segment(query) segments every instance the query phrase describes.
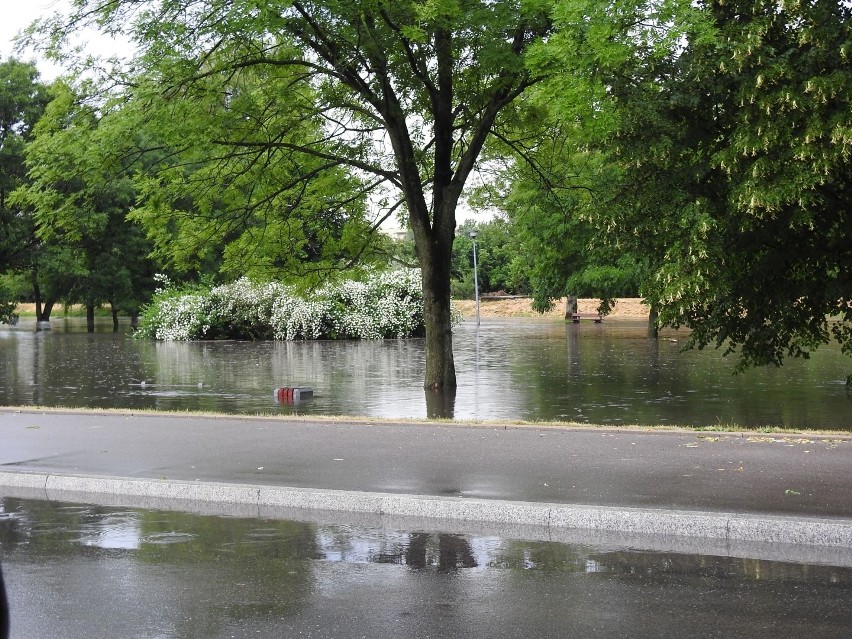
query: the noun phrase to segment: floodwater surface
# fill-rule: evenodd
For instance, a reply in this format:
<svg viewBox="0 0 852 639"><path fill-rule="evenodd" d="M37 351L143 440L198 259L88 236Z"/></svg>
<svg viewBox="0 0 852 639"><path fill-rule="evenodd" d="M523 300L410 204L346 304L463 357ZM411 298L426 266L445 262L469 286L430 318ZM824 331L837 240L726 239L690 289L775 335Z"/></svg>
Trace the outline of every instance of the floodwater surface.
<svg viewBox="0 0 852 639"><path fill-rule="evenodd" d="M847 637L852 624L852 568L716 556L634 551L615 547L511 539L493 535L211 516L8 498L0 498L0 556L11 601L12 639L146 638L311 637L384 639L406 637L434 638L585 637L607 638L712 637L762 639Z"/></svg>
<svg viewBox="0 0 852 639"><path fill-rule="evenodd" d="M159 342L131 339L128 327L116 334L105 324L89 335L83 321L57 320L52 331L36 332L34 323L0 328L0 404L78 407L212 411L240 414L322 414L393 418L450 417L463 420L565 420L583 423L761 427L766 426L852 430L852 396L845 384L852 360L832 345L819 350L808 360L789 360L780 368L763 368L734 375L735 359L722 357L719 350L682 352L685 336L674 332L649 340L644 322L612 319L599 324L530 319L484 319L480 328L468 320L455 328L454 347L458 381L457 393L435 404L423 390L424 340L260 342ZM292 406L277 403L273 390L285 386L312 387L315 397Z"/></svg>

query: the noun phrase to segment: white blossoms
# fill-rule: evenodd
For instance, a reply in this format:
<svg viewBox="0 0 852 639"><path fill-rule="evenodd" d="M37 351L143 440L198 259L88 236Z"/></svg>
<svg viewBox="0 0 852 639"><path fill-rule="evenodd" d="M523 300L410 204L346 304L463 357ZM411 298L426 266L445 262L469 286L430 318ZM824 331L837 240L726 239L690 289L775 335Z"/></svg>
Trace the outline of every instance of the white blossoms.
<svg viewBox="0 0 852 639"><path fill-rule="evenodd" d="M318 290L308 299L296 295L293 290L277 283L257 284L243 278L231 284L218 286L205 293L179 293L160 289L152 304L145 310L138 336L163 340L236 339L269 338L285 340L308 339L367 339L400 338L422 335L424 328L420 270L400 270L371 274L363 281L346 281L338 285L327 285Z"/></svg>

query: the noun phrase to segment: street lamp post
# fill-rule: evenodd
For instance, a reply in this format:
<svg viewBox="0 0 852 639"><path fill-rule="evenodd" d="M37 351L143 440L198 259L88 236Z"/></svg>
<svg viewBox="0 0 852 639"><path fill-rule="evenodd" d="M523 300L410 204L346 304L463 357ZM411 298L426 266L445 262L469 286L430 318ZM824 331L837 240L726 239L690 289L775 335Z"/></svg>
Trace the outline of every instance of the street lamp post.
<svg viewBox="0 0 852 639"><path fill-rule="evenodd" d="M476 242L477 232L475 229L470 232L470 236L473 242L473 255L474 277L475 293L476 315L476 321L478 327L480 324L480 310L479 293L478 282L477 261Z"/></svg>

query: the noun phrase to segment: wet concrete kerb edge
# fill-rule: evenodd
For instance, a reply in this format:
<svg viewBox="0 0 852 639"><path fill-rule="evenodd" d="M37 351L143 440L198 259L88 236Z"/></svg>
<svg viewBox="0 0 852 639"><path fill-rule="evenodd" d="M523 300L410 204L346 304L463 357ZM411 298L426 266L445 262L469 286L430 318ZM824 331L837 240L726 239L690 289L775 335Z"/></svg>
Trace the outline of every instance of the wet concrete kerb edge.
<svg viewBox="0 0 852 639"><path fill-rule="evenodd" d="M104 495L127 500L125 505L156 509L174 510L181 502L228 505L245 514L246 506L258 517L275 510L321 511L422 519L438 522L459 522L543 527L553 531L580 530L632 535L684 537L735 543L769 543L844 549L852 548L852 519L778 516L749 513L712 512L526 502L417 495L296 488L262 485L141 479L120 477L0 472L0 491L13 489L14 495L54 501L87 501Z"/></svg>

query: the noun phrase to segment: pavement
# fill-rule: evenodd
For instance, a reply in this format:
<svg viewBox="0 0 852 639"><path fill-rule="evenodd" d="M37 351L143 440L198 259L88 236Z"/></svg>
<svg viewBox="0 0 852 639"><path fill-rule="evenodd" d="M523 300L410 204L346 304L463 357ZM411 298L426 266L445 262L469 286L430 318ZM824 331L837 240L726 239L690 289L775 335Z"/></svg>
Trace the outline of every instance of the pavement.
<svg viewBox="0 0 852 639"><path fill-rule="evenodd" d="M381 517L458 527L517 526L553 539L592 535L596 541L619 538L625 544L674 549L680 544L753 557L756 547L788 548L796 560L813 560L852 565L852 436L736 433L429 422L391 422L363 420L135 413L127 411L73 411L0 408L0 496L7 496L261 516L312 516L316 513L335 513L344 518Z"/></svg>

